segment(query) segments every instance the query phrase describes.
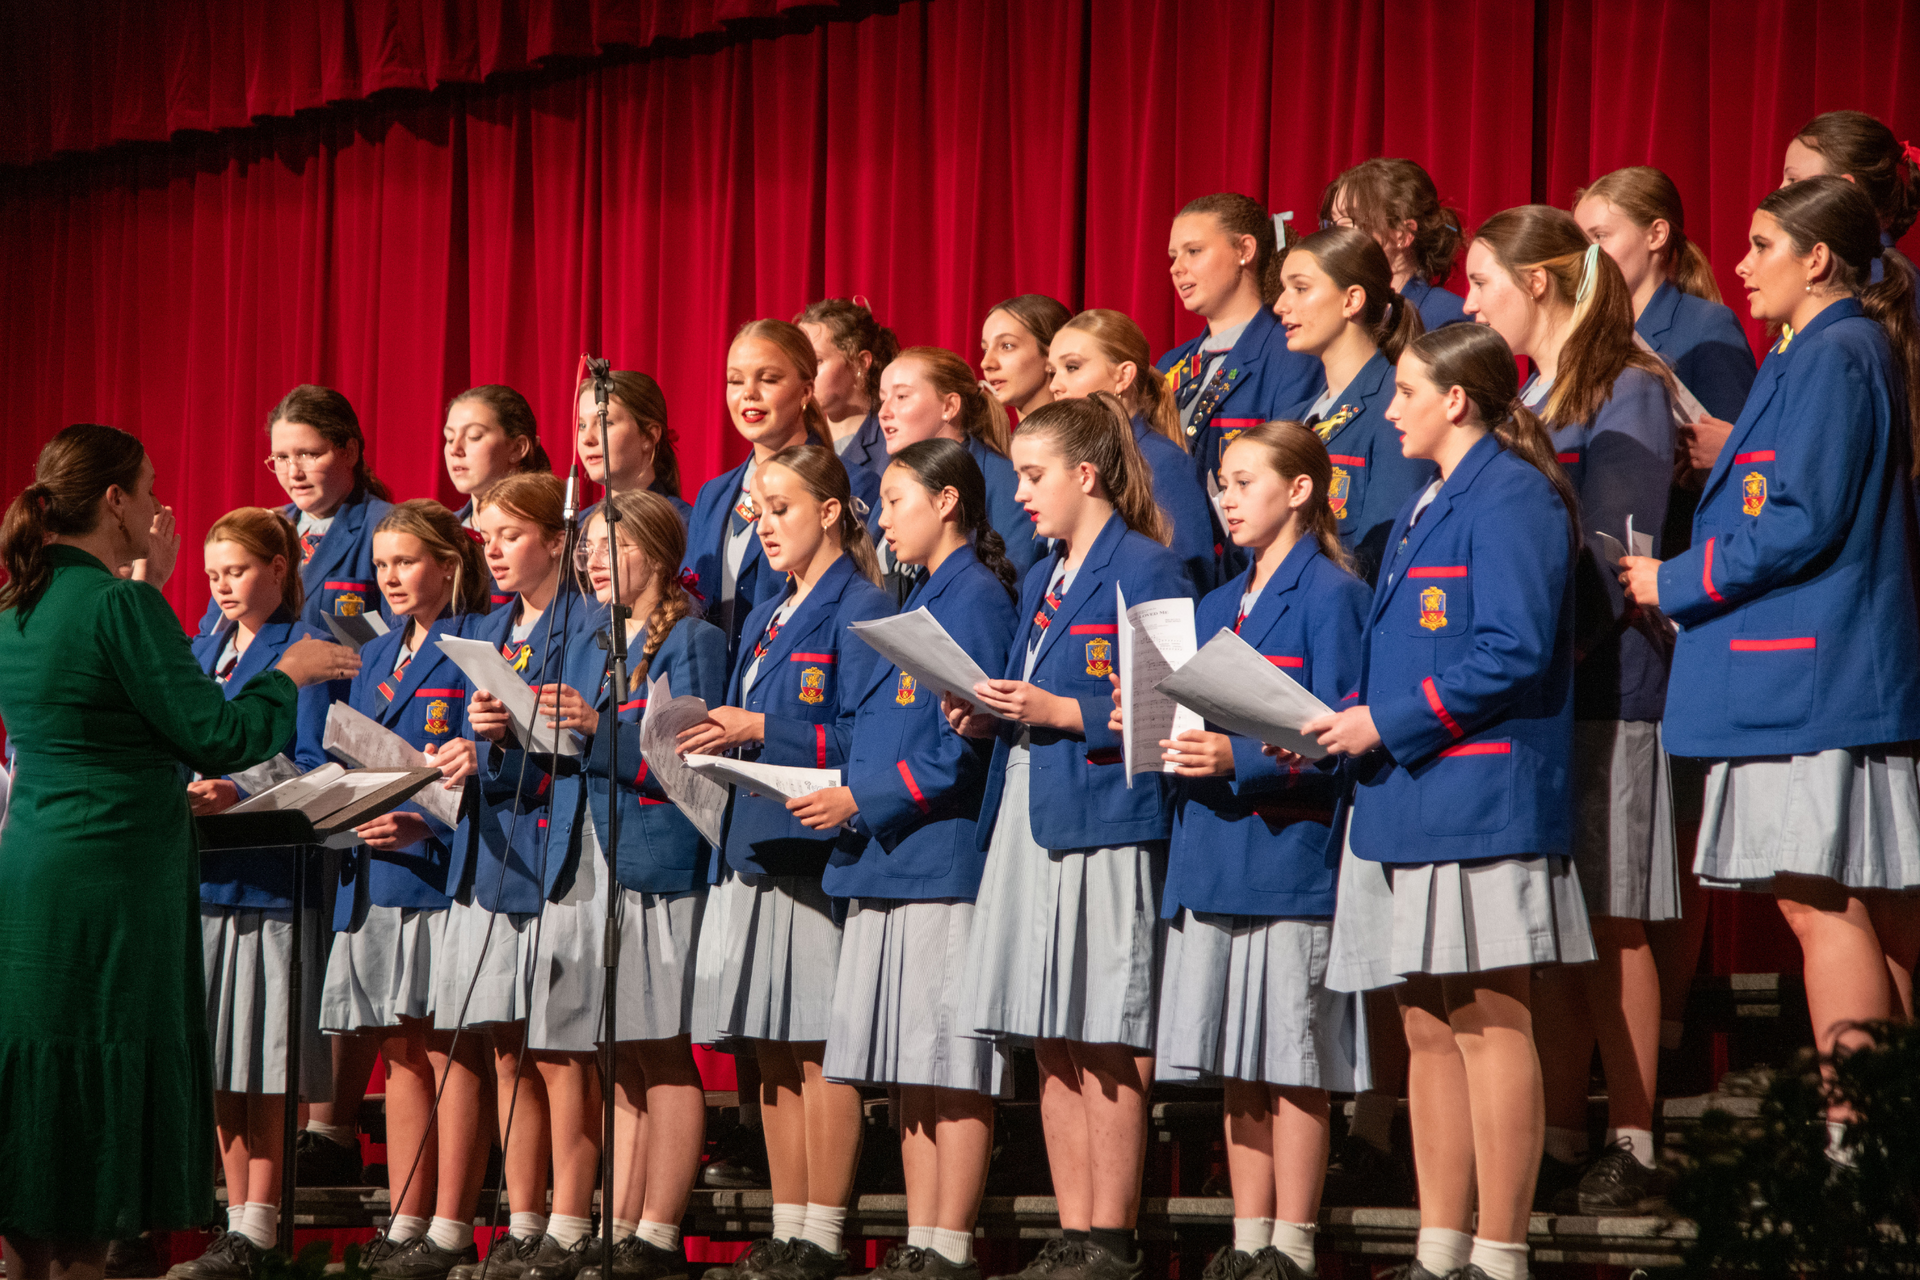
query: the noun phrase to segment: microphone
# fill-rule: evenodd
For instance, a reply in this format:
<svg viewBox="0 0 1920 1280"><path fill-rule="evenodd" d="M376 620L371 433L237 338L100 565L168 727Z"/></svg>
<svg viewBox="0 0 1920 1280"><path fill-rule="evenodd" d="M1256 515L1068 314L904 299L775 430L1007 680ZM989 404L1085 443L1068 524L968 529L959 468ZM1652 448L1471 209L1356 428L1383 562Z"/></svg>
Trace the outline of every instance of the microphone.
<svg viewBox="0 0 1920 1280"><path fill-rule="evenodd" d="M578 490L579 466L576 460L570 469L566 484L563 508L563 521L569 528L577 522L578 508Z"/></svg>
<svg viewBox="0 0 1920 1280"><path fill-rule="evenodd" d="M589 375L593 381L596 405L603 410L608 407L611 387L611 358L595 358L590 356L585 359Z"/></svg>

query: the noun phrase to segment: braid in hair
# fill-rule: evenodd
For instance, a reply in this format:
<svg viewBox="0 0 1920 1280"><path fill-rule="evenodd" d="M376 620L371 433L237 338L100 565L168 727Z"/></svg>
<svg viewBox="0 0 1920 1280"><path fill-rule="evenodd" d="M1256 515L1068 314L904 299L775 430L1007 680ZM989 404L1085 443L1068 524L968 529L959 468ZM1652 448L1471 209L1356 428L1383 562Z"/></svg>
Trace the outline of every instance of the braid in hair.
<svg viewBox="0 0 1920 1280"><path fill-rule="evenodd" d="M610 499L619 516L616 526L620 541L638 550L645 558L654 576L655 602L644 621L645 640L629 681L632 687L643 688L655 656L680 620L700 616L700 608L678 577L678 568L685 556L686 533L678 515L664 496L650 491L621 490Z"/></svg>

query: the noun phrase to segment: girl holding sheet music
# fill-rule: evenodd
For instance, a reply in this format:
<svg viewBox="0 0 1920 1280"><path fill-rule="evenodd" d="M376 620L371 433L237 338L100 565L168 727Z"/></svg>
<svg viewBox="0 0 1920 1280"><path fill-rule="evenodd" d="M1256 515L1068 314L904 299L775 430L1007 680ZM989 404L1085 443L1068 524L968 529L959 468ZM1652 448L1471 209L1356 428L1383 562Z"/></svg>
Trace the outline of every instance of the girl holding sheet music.
<svg viewBox="0 0 1920 1280"><path fill-rule="evenodd" d="M1012 445L1022 501L1056 551L1028 571L1005 677L978 684L971 700L948 699L949 720L964 735L997 739L980 814L980 841L988 846L967 957L966 1025L982 1035L1032 1038L1042 1077L1042 1114L1062 1229L1022 1275L1037 1276L1069 1264L1092 1276L1137 1277L1145 1261L1133 1238L1144 1159L1148 1093L1153 1071L1157 913L1171 815L1162 776L1148 773L1128 784L1119 735L1108 726L1118 630L1116 586L1135 602L1192 597L1187 574L1167 545L1165 523L1124 405L1107 394L1050 403L1026 418Z"/></svg>
<svg viewBox="0 0 1920 1280"><path fill-rule="evenodd" d="M201 853L200 911L208 1029L213 1048L215 1121L228 1198L228 1229L200 1259L182 1265L182 1276L230 1276L255 1270L262 1252L276 1247L281 1190L283 1111L289 1093L326 1098L331 1090L328 1044L319 1033L320 984L310 979L302 987L307 1025L298 1085L290 1090L285 1076L287 984L291 965L292 855L288 850L233 850ZM304 601L298 533L282 514L262 508L240 508L216 520L205 540L206 569L221 624L192 644L198 663L232 698L258 673L269 669L306 629L298 620ZM303 773L327 763L320 745L327 703L324 684L301 690L299 730L282 753ZM322 865L309 858L302 935L305 969L315 976L325 971L327 937L321 917ZM189 804L196 816L222 812L246 797L234 776L196 780L188 785Z"/></svg>
<svg viewBox="0 0 1920 1280"><path fill-rule="evenodd" d="M725 835L723 864L709 898L697 959L693 1034L698 1043L751 1041L760 1070L763 1120L774 1201L774 1237L757 1241L732 1269L743 1277L777 1265L782 1275L823 1278L840 1274L849 1261L840 1245L861 1137L860 1097L854 1086L827 1079L821 1067L830 1028L844 905L826 893L820 880L837 848L838 836L804 826L776 797L735 789ZM681 733L677 745L683 753L711 754L740 748L765 765L842 770L846 755L836 726L845 700L865 689L876 657L848 628L852 623L892 614L892 603L878 586L879 564L852 502L848 472L829 445L806 442L765 458L753 478L758 536L768 568L787 577L787 591L756 606L747 620L725 705L711 706L708 720Z"/></svg>
<svg viewBox="0 0 1920 1280"><path fill-rule="evenodd" d="M373 1247L377 1272L412 1259L445 1269L474 1255L470 1219L427 1218L436 1198L437 1148L424 1144L436 1086L446 1068L450 1033L435 1030L434 968L450 905L451 829L412 802L357 829L363 844L344 855L334 919L335 934L324 986L320 1025L329 1032L377 1034L387 1063L387 1116L394 1219ZM488 575L478 542L451 511L429 499L395 505L376 525L371 538L374 574L397 625L362 648L361 667L349 690L347 704L431 757L465 736L465 677L434 641L459 632L462 616L488 610ZM470 758L455 751L443 769L457 774Z"/></svg>
<svg viewBox="0 0 1920 1280"><path fill-rule="evenodd" d="M1536 1004L1549 1123L1538 1198L1543 1209L1576 1183L1580 1213L1647 1212L1664 1196L1667 1175L1656 1167L1652 1130L1660 1026L1660 987L1645 924L1679 917L1680 899L1670 779L1660 733L1671 641L1664 623L1629 605L1597 545L1587 545L1575 565L1574 856L1599 958L1597 966L1546 972ZM1469 309L1536 365L1521 400L1543 419L1579 498L1583 537L1594 530L1624 541L1628 525L1659 540L1675 458L1670 374L1662 361L1633 342L1631 297L1618 265L1563 211L1535 204L1498 213L1481 226L1468 255ZM1596 1037L1608 1084L1608 1147L1585 1168L1587 1081Z"/></svg>
<svg viewBox="0 0 1920 1280"><path fill-rule="evenodd" d="M972 1266L972 1232L985 1184L993 1127L993 1099L1010 1085L1004 1056L963 1022L960 994L983 858L977 837L977 818L991 754L990 743L956 735L941 712L940 694L891 663L876 661L861 688L842 698L836 730L846 762L844 784L789 801L787 807L804 826L826 834L848 826L852 835L824 872L823 889L835 898L855 899L846 921L823 1073L846 1083L899 1086L909 1236L873 1274L885 1280L958 1273ZM881 528L896 559L927 571L902 607L926 610L983 670L1003 670L1014 623L1016 574L988 517L986 481L964 445L938 437L902 447L881 479Z"/></svg>
<svg viewBox="0 0 1920 1280"><path fill-rule="evenodd" d="M1329 1146L1329 1090L1352 1091L1360 1081L1363 1048L1352 998L1324 986L1338 856L1329 832L1338 786L1330 761L1276 760L1254 739L1194 730L1161 744L1176 776L1173 834L1161 914L1169 923L1160 995L1157 1078L1224 1083L1226 1140L1234 1200L1234 1238L1209 1267L1209 1275L1235 1280L1255 1272L1295 1280L1315 1271L1313 1239ZM1369 590L1352 574L1328 496L1332 465L1318 436L1294 422L1272 422L1245 431L1223 452L1221 504L1231 537L1254 557L1248 571L1203 598L1195 612L1195 632L1200 644L1228 628L1331 707L1357 699Z"/></svg>

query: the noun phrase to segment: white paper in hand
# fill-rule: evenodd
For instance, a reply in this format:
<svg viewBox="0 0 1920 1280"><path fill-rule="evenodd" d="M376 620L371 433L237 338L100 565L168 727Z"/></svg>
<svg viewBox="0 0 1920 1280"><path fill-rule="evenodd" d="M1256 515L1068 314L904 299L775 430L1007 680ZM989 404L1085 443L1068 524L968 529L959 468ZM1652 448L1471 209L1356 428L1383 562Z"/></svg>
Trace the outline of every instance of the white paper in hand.
<svg viewBox="0 0 1920 1280"><path fill-rule="evenodd" d="M1299 732L1302 725L1332 710L1232 631L1223 628L1185 664L1159 683L1160 690L1223 731L1278 746L1314 760L1327 754L1314 738Z"/></svg>
<svg viewBox="0 0 1920 1280"><path fill-rule="evenodd" d="M326 752L355 768L407 768L436 767L433 758L416 749L392 731L344 703L335 703L330 707L322 744ZM448 827L458 826L462 790L449 790L441 783L432 783L416 794L410 802Z"/></svg>
<svg viewBox="0 0 1920 1280"><path fill-rule="evenodd" d="M729 795L726 787L687 767L675 745L679 733L707 719L708 709L704 701L696 697L673 697L667 675L663 675L649 684L647 704L640 727L641 754L649 772L680 810L714 849L722 846L724 815Z"/></svg>
<svg viewBox="0 0 1920 1280"><path fill-rule="evenodd" d="M1157 689L1158 682L1194 656L1195 642L1192 599L1181 597L1144 602L1129 608L1121 588L1116 583L1118 672L1122 696L1123 754L1129 788L1133 775L1143 772L1172 772L1175 767L1162 758L1161 740L1177 737L1180 732L1204 729L1203 720Z"/></svg>
<svg viewBox="0 0 1920 1280"><path fill-rule="evenodd" d="M714 781L747 789L749 793L769 796L784 801L841 785L840 770L773 765L709 755L691 754L685 757L685 763L692 770Z"/></svg>
<svg viewBox="0 0 1920 1280"><path fill-rule="evenodd" d="M949 693L973 703L976 699L973 686L990 678L924 606L901 615L852 623L850 629L885 659L898 666L924 688Z"/></svg>
<svg viewBox="0 0 1920 1280"><path fill-rule="evenodd" d="M539 753L577 757L581 749L579 737L571 731L554 730L539 713L539 694L512 667L496 647L488 642L459 637L443 637L435 643L462 671L477 690L485 691L501 701L507 707L515 737L521 746Z"/></svg>
<svg viewBox="0 0 1920 1280"><path fill-rule="evenodd" d="M1677 426L1686 426L1712 415L1676 375L1673 379L1674 393L1671 403L1673 416ZM1632 337L1637 347L1651 354L1658 355L1644 337L1635 330Z"/></svg>

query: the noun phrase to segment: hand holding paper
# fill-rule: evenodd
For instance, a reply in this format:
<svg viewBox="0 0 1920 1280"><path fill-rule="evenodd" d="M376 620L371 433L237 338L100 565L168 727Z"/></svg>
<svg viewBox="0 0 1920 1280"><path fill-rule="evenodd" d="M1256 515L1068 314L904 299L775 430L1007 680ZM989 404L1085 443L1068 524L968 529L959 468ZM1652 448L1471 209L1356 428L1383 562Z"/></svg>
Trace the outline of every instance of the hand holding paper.
<svg viewBox="0 0 1920 1280"><path fill-rule="evenodd" d="M1121 703L1123 753L1129 786L1134 775L1141 772L1174 772L1176 766L1162 758L1161 741L1205 726L1200 716L1185 708L1156 686L1176 667L1192 658L1195 646L1192 599L1183 597L1144 602L1129 608L1121 588L1116 584L1118 631L1118 668Z"/></svg>
<svg viewBox="0 0 1920 1280"><path fill-rule="evenodd" d="M850 629L884 658L914 678L919 685L973 701L975 685L990 678L924 606L909 613L852 623Z"/></svg>
<svg viewBox="0 0 1920 1280"><path fill-rule="evenodd" d="M562 756L578 756L581 742L573 733L549 727L539 715L538 693L513 669L495 646L485 641L448 636L435 641L442 652L455 662L477 690L486 690L506 706L517 742L526 750Z"/></svg>
<svg viewBox="0 0 1920 1280"><path fill-rule="evenodd" d="M1327 754L1316 739L1300 731L1307 722L1330 713L1330 708L1230 630L1224 628L1189 660L1159 682L1158 689L1224 731L1282 747L1312 760Z"/></svg>
<svg viewBox="0 0 1920 1280"><path fill-rule="evenodd" d="M653 778L713 848L722 847L724 815L729 795L726 787L690 769L679 754L675 741L682 731L705 721L709 710L702 698L673 696L667 675L650 682L647 706L640 727L641 754Z"/></svg>
<svg viewBox="0 0 1920 1280"><path fill-rule="evenodd" d="M749 793L766 795L785 801L841 784L841 772L836 769L821 769L766 764L723 757L694 754L686 757L685 762L690 769L712 780L747 789Z"/></svg>
<svg viewBox="0 0 1920 1280"><path fill-rule="evenodd" d="M434 761L388 729L344 703L335 703L330 707L322 744L324 751L356 768L401 769L438 768ZM414 804L449 828L457 826L462 793L429 786L413 796Z"/></svg>

